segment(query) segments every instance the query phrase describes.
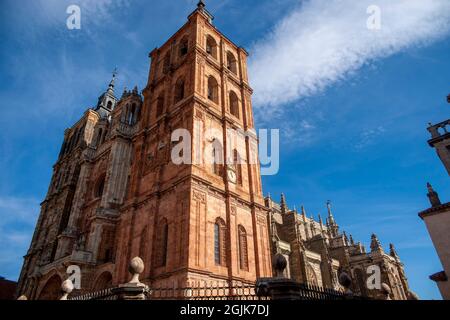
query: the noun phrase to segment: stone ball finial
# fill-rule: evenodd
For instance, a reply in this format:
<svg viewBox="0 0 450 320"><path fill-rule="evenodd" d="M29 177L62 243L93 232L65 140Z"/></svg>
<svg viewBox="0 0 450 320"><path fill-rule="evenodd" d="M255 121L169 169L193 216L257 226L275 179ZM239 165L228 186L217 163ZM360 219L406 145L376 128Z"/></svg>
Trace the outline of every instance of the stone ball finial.
<svg viewBox="0 0 450 320"><path fill-rule="evenodd" d="M386 300L390 300L390 295L392 290L391 289L389 285L385 283L382 283L381 286L381 292L384 296L385 301Z"/></svg>
<svg viewBox="0 0 450 320"><path fill-rule="evenodd" d="M350 289L352 282L352 280L350 276L345 272L341 272L338 279L340 285L341 285L345 288L345 292L346 294L350 294L352 293Z"/></svg>
<svg viewBox="0 0 450 320"><path fill-rule="evenodd" d="M280 253L278 253L273 257L272 264L275 271L276 277L281 278L285 277L284 276L284 270L286 269L287 265L287 261L285 257Z"/></svg>
<svg viewBox="0 0 450 320"><path fill-rule="evenodd" d="M68 300L68 298L69 294L73 291L74 287L73 281L69 279L67 280L66 280L62 283L61 288L64 294L63 295L60 300Z"/></svg>
<svg viewBox="0 0 450 320"><path fill-rule="evenodd" d="M28 298L24 295L22 295L16 300L21 301L28 300Z"/></svg>
<svg viewBox="0 0 450 320"><path fill-rule="evenodd" d="M139 257L136 257L132 259L129 266L129 271L132 275L132 278L130 282L128 283L133 284L141 284L140 279L139 281L139 276L144 270L144 264L143 260Z"/></svg>
<svg viewBox="0 0 450 320"><path fill-rule="evenodd" d="M414 292L412 291L408 291L407 298L409 300L420 300L419 296Z"/></svg>

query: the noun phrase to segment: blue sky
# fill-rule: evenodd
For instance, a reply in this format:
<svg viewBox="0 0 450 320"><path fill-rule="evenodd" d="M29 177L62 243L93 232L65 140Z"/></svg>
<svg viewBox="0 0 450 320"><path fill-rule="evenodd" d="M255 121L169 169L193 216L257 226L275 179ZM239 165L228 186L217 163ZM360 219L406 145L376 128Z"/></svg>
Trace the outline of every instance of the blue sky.
<svg viewBox="0 0 450 320"><path fill-rule="evenodd" d="M449 34L450 8L446 0L378 0L381 9L382 29L370 34L365 26L367 2L357 6L349 0L306 1L292 0L211 0L206 3L215 16L215 25L230 38L250 51L250 78L255 91L254 106L258 127L281 128L281 167L278 175L263 178L263 190L276 198L283 191L290 206L304 205L309 215L325 214L325 201L331 199L337 222L357 239L368 245L371 233L376 232L386 249L392 241L405 265L411 288L424 298L440 299L439 291L427 276L442 269L424 225L416 213L428 207L425 184L429 180L445 201L450 190L448 176L433 150L427 144L427 123L447 119L449 106L444 99L450 92L450 38ZM39 211L39 203L44 199L65 129L73 124L106 88L115 67L119 68L118 93L125 87L145 86L149 67L148 52L161 44L185 22L187 16L195 7L196 1L91 0L35 0L25 6L19 1L3 0L0 5L0 129L0 275L17 280L23 256L28 247ZM82 11L82 30L66 29L66 7L71 4L79 4Z"/></svg>

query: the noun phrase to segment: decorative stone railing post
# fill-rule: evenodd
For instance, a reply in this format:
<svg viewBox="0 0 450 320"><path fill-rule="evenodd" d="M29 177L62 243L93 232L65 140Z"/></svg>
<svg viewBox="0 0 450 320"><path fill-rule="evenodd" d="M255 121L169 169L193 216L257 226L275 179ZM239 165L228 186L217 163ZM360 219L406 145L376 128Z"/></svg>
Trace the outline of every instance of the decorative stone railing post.
<svg viewBox="0 0 450 320"><path fill-rule="evenodd" d="M282 254L278 253L273 258L272 262L276 277L272 278L262 278L257 281L256 288L256 292L258 296L267 296L274 300L300 300L301 298L300 293L299 295L300 288L299 284L291 279L285 278L284 271L287 266L287 260Z"/></svg>
<svg viewBox="0 0 450 320"><path fill-rule="evenodd" d="M144 271L144 263L142 259L138 257L136 257L131 260L129 267L129 271L132 275L131 281L125 284L120 285L112 291L118 298L118 300L146 300L146 293L150 289L146 285L140 282L139 278L140 274Z"/></svg>
<svg viewBox="0 0 450 320"><path fill-rule="evenodd" d="M60 300L68 300L68 298L69 294L73 291L74 287L73 281L68 279L63 282L61 286L62 292L64 293Z"/></svg>

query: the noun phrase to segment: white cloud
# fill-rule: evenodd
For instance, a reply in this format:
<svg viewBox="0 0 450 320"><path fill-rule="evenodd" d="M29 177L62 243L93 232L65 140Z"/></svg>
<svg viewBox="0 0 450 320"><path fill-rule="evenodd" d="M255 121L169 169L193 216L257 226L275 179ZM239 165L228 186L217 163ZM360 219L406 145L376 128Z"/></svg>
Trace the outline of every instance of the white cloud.
<svg viewBox="0 0 450 320"><path fill-rule="evenodd" d="M254 44L252 50L252 57L249 64L252 84L255 90L254 102L256 107L262 108L270 106L273 113L274 106L279 106L319 92L336 81L342 80L359 69L363 65L399 52L413 46L428 44L446 35L450 29L450 0L305 0L279 23L269 35ZM381 29L376 31L367 29L367 7L374 4L381 8Z"/></svg>
<svg viewBox="0 0 450 320"><path fill-rule="evenodd" d="M367 129L362 132L358 138L358 140L354 145L355 150L360 150L374 143L377 138L382 135L386 132L385 128L382 126L378 126L378 127L371 129Z"/></svg>

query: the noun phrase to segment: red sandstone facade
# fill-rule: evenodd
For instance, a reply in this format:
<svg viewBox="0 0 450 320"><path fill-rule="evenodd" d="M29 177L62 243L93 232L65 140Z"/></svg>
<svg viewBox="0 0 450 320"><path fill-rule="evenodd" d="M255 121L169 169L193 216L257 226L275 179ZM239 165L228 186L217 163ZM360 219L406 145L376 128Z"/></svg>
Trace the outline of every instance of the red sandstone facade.
<svg viewBox="0 0 450 320"><path fill-rule="evenodd" d="M251 134L235 143L232 149L224 147L229 143L228 129L240 129L250 133L254 131L251 95L247 71L247 53L221 34L212 24L212 17L200 2L198 9L189 16L188 22L161 47L151 52L151 66L147 86L143 91L143 100L137 89L125 92L119 100L114 95L114 78L107 91L100 97L96 108L89 109L75 125L66 131L64 143L52 179L21 274L18 291L31 299L51 299L58 295L61 282L67 278L66 270L71 264L81 267L81 291L99 290L128 280L128 262L138 255L145 261L144 282L153 286L184 286L197 282L254 282L257 278L272 276L268 220L268 208L264 207L259 167L251 158L256 157L257 135ZM175 144L171 138L173 131L182 128L190 133L190 153L196 164L173 164L171 154ZM208 163L209 156L225 161L217 163Z"/></svg>

